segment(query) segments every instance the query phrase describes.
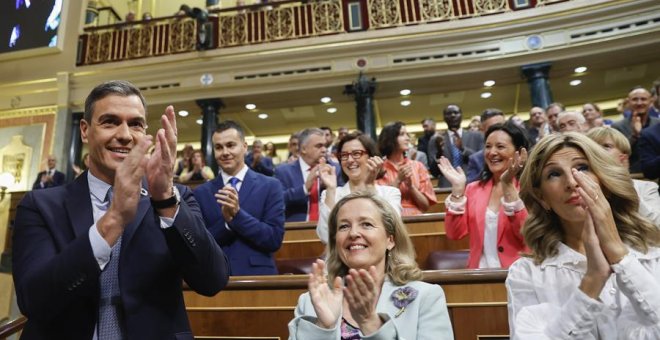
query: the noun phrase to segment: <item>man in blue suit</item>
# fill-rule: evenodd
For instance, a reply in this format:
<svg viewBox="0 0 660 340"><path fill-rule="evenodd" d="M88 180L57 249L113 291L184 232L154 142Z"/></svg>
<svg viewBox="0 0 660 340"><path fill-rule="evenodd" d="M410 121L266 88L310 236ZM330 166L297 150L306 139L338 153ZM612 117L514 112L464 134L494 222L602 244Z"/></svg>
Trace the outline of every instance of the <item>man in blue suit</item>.
<svg viewBox="0 0 660 340"><path fill-rule="evenodd" d="M22 334L21 339L193 339L183 301L182 280L198 293L212 297L228 282L228 264L219 246L215 243L206 229L198 206L191 193L185 186L173 186L173 170L176 152L176 122L173 107L169 106L161 119L163 128L158 130L153 154L148 153L153 137L146 135L146 108L144 99L136 86L124 81L112 81L101 84L92 90L86 101L84 119L80 121L81 138L89 147L89 170L67 185L28 192L18 207L14 232L13 276L19 308L28 320Z"/></svg>
<svg viewBox="0 0 660 340"><path fill-rule="evenodd" d="M53 155L49 155L47 161L48 169L39 173L33 185L33 190L41 189L63 185L65 181L65 174L55 169L56 164L56 160Z"/></svg>
<svg viewBox="0 0 660 340"><path fill-rule="evenodd" d="M284 189L284 200L286 207L286 222L301 221L318 221L318 200L323 189L320 185L319 176L320 170L324 167L335 166L338 187L344 184L341 174L341 168L339 164L326 160L327 147L323 131L317 128L308 128L303 130L298 134L299 144L299 156L297 161L278 166L275 171L275 177L281 182Z"/></svg>
<svg viewBox="0 0 660 340"><path fill-rule="evenodd" d="M274 172L274 167L272 159L268 157L263 154L263 143L258 139L253 141L252 152L249 152L245 157L245 163L254 171L262 174L268 176L273 176Z"/></svg>
<svg viewBox="0 0 660 340"><path fill-rule="evenodd" d="M242 128L234 121L225 121L219 124L212 137L216 161L221 169L220 176L196 188L193 193L199 203L205 220L210 232L229 258L232 276L243 275L274 275L279 274L272 254L281 247L284 234L284 211L283 190L278 180L255 172L245 164L245 156L247 152L247 146Z"/></svg>

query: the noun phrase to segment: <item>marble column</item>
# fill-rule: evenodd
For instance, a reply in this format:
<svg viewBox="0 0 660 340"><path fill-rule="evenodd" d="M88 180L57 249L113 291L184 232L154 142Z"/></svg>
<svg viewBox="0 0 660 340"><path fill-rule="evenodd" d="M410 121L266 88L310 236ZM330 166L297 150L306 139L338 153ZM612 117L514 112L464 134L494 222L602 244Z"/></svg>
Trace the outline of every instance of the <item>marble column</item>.
<svg viewBox="0 0 660 340"><path fill-rule="evenodd" d="M377 141L375 116L373 106L373 95L376 89L376 79L374 78L369 79L361 72L357 80L350 85L345 86L344 94L354 96L356 104L356 110L357 128L367 134L375 140Z"/></svg>
<svg viewBox="0 0 660 340"><path fill-rule="evenodd" d="M208 99L202 99L196 100L197 105L201 108L203 117L201 147L207 166L211 167L216 175L218 171L218 166L214 158L212 136L217 126L218 121L217 117L221 108L224 108L224 102L219 98L210 98Z"/></svg>
<svg viewBox="0 0 660 340"><path fill-rule="evenodd" d="M73 165L78 165L76 166L82 167L81 161L82 143L80 131L80 122L83 117L84 112L72 112L71 128L70 139L68 142L69 148L67 159L68 165L66 169L66 174L67 182L71 181L75 178L75 174L73 170Z"/></svg>
<svg viewBox="0 0 660 340"><path fill-rule="evenodd" d="M539 63L537 64L533 64L522 66L521 70L528 82L530 91L532 105L545 109L549 104L553 102L552 94L549 82L549 72L551 67L551 63Z"/></svg>

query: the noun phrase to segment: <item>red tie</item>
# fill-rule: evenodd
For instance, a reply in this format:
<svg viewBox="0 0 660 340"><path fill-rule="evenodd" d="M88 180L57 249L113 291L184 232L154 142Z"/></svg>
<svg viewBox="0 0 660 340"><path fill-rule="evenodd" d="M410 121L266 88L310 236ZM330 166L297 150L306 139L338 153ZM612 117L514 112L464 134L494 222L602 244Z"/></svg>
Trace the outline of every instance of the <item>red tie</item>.
<svg viewBox="0 0 660 340"><path fill-rule="evenodd" d="M319 206L318 208L319 200L319 179L317 178L314 183L310 192L309 199L309 216L308 221L318 221L319 217Z"/></svg>

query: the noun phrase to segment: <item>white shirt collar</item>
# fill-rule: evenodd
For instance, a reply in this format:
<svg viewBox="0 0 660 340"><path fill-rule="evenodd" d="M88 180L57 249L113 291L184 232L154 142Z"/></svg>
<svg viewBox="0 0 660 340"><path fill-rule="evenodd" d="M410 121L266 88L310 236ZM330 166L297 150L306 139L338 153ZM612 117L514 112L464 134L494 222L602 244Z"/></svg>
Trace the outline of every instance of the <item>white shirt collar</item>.
<svg viewBox="0 0 660 340"><path fill-rule="evenodd" d="M220 175L222 176L223 183L227 184L228 183L230 178L235 177L239 179L239 183L242 183L248 170L248 166L244 164L243 165L242 167L236 175L232 176L228 174L221 169L220 171Z"/></svg>

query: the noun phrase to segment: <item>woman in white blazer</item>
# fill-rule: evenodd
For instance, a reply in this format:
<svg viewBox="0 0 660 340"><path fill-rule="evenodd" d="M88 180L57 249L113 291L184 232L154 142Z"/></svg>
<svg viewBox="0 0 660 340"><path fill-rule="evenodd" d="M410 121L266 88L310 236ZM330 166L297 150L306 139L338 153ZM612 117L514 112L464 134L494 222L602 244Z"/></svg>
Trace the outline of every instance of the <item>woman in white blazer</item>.
<svg viewBox="0 0 660 340"><path fill-rule="evenodd" d="M411 340L454 339L443 290L440 286L419 281L423 276L414 259L415 253L406 229L398 213L386 201L370 192L355 192L345 197L335 204L329 219L329 241L327 251L327 264L322 260L317 260L309 277L309 291L300 296L295 312L295 317L289 324L290 340L317 339L339 340L348 339L406 339Z"/></svg>
<svg viewBox="0 0 660 340"><path fill-rule="evenodd" d="M382 186L375 183L377 177L382 170L383 160L378 154L376 143L368 136L359 131L355 131L343 137L337 145L338 152L337 157L340 161L342 169L342 175L345 185L337 188L337 180L334 167L325 167L320 176L322 182L326 189L322 192L319 207L319 219L316 230L319 237L324 244L328 244L328 216L335 203L352 192L361 191L370 191L379 196L395 208L396 212L401 214L401 193L399 189L391 186Z"/></svg>

